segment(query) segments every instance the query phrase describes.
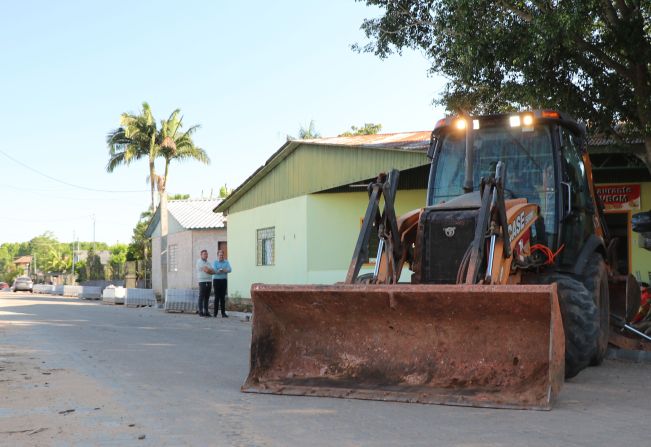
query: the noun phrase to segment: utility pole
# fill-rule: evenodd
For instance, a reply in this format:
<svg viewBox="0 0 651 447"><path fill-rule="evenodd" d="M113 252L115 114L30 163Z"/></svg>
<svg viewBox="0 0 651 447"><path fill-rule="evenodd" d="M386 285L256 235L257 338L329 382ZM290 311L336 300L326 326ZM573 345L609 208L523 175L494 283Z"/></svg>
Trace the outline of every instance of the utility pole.
<svg viewBox="0 0 651 447"><path fill-rule="evenodd" d="M73 233L72 248L72 277L73 285L75 282L75 240L76 234L75 236L75 232L73 229Z"/></svg>
<svg viewBox="0 0 651 447"><path fill-rule="evenodd" d="M96 246L95 241L96 241L95 236L95 224L96 222L95 215L93 212L92 216L93 224L93 250L94 252L96 250Z"/></svg>

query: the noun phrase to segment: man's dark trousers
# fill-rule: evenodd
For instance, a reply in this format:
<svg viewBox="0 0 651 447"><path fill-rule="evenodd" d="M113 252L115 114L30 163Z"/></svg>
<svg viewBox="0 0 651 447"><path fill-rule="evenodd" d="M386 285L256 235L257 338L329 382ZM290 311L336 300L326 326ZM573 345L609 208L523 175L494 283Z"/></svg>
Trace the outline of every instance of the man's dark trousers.
<svg viewBox="0 0 651 447"><path fill-rule="evenodd" d="M225 297L227 289L227 279L213 279L213 285L215 293L214 317L216 317L218 313L220 306L221 308L221 314L224 315L226 311L225 306Z"/></svg>
<svg viewBox="0 0 651 447"><path fill-rule="evenodd" d="M211 289L211 282L199 282L199 301L198 305L199 309L199 316L210 316L208 308Z"/></svg>

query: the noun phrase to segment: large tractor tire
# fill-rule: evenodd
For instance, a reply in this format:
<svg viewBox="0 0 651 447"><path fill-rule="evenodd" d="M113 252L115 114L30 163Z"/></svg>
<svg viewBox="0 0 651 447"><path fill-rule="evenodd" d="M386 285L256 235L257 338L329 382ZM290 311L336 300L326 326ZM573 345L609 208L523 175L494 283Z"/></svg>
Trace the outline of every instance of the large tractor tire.
<svg viewBox="0 0 651 447"><path fill-rule="evenodd" d="M538 282L549 284L556 282L557 284L559 303L565 336L565 378L571 378L590 365L591 360L595 354L599 332L599 325L598 310L591 295L581 282L569 276L558 274L553 274L540 278Z"/></svg>
<svg viewBox="0 0 651 447"><path fill-rule="evenodd" d="M583 284L591 296L598 310L598 319L599 329L596 350L590 362L591 367L601 364L605 357L608 345L610 320L609 315L609 298L608 275L606 265L602 256L598 253L594 253L589 259L583 273Z"/></svg>

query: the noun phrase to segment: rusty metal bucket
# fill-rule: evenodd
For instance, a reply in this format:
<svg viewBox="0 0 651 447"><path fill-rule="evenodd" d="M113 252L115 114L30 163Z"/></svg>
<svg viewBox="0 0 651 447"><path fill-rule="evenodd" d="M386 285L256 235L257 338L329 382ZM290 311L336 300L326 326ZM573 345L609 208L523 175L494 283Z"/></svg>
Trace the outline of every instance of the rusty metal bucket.
<svg viewBox="0 0 651 447"><path fill-rule="evenodd" d="M335 397L502 408L549 409L562 386L564 375L564 335L555 285L460 286L456 285L342 285L324 286L270 285L254 284L252 288L253 324L249 375L241 390L246 392Z"/></svg>

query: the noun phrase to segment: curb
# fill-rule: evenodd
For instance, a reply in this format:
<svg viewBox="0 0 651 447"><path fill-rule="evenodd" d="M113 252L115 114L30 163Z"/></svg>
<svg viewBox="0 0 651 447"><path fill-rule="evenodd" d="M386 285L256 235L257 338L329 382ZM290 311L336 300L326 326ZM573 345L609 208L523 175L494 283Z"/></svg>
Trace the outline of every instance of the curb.
<svg viewBox="0 0 651 447"><path fill-rule="evenodd" d="M606 358L611 359L629 361L637 363L647 363L651 364L651 352L647 351L642 351L623 349L618 349L608 348L606 355Z"/></svg>

